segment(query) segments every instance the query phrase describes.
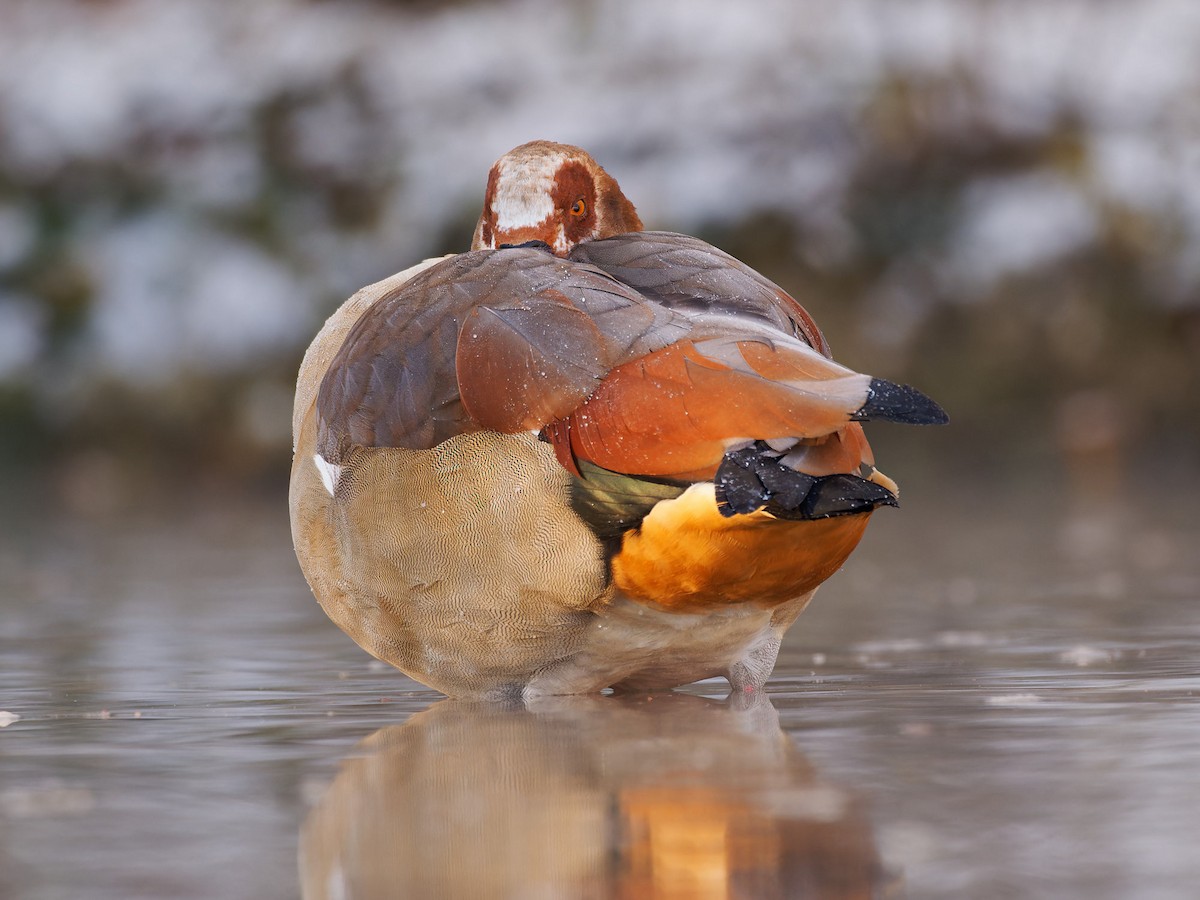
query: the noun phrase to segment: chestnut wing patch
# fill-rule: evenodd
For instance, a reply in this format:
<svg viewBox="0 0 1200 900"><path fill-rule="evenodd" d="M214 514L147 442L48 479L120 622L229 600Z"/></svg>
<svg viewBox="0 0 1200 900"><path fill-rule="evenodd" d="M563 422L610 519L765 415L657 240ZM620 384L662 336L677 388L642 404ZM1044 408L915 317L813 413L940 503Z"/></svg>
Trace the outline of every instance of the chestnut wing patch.
<svg viewBox="0 0 1200 900"><path fill-rule="evenodd" d="M375 303L354 325L322 381L317 400L319 423L318 450L327 461L336 463L347 446L428 449L454 435L483 428L503 432L535 429L571 412L594 390L612 367L673 343L690 331L686 318L652 303L593 266L559 259L537 248L471 251L436 265Z"/></svg>
<svg viewBox="0 0 1200 900"><path fill-rule="evenodd" d="M474 307L464 319L457 346L457 378L462 400L471 419L481 427L503 432L537 429L565 416L586 400L613 367L665 346L688 333L688 322L670 311L644 301L639 294L583 268L568 271L569 276L533 292L512 295Z"/></svg>

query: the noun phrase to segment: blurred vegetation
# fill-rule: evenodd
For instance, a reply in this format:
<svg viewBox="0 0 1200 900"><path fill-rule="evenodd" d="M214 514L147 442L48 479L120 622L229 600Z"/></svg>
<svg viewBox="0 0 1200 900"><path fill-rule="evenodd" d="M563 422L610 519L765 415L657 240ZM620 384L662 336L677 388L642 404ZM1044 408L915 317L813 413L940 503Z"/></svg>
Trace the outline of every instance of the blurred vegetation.
<svg viewBox="0 0 1200 900"><path fill-rule="evenodd" d="M892 33L871 2L855 3L884 59L860 75L852 58L840 73L820 64L821 26L790 24L789 39L810 44L762 61L755 34L744 35L743 71L688 56L687 41L638 44L634 25L605 25L607 8L588 2L564 8L514 3L275 3L254 14L199 0L164 11L140 0L18 4L0 52L0 256L0 460L8 472L37 473L79 506L103 509L151 485L283 484L288 466L291 381L305 345L330 310L357 287L428 255L467 248L489 160L520 140L544 137L584 142L625 185L651 225L698 233L780 282L815 313L841 360L864 371L917 384L948 407L954 427L905 441L937 464L1010 472L1067 458L1113 457L1132 467L1194 457L1200 435L1200 178L1148 200L1108 185L1102 142L1131 133L1145 150L1136 176L1179 155L1197 121L1195 77L1159 81L1154 107L1113 125L1071 83L1094 62L1085 52L1063 63L1063 74L1024 88L1028 114L1014 122L970 48L987 45L992 3L929 4L964 33L948 64L886 52ZM762 158L777 159L821 143L833 164L822 208L770 187L734 193L699 167L685 194L715 194L696 207L646 204L631 185L654 185L695 150L752 179ZM680 99L741 78L746 91L762 89L760 126L719 104L711 105L712 134L688 134ZM659 103L672 114L600 121L577 117L564 99L595 93L605 72L604 110L624 91L626 105ZM418 70L440 41L468 52L446 57L433 87L406 82L406 59ZM774 86L759 66L808 66L810 106L799 106L787 77ZM195 45L211 50L191 71L130 74ZM562 33L580 42L539 44L548 62L513 43L529 30L534 41ZM428 159L440 156L453 177L431 180ZM1150 2L1145 16L1166 15L1179 4ZM602 39L626 28L628 48ZM559 83L586 61L579 85ZM59 67L53 88L38 63ZM761 166L764 183L787 168ZM227 51L231 73L213 69ZM829 41L854 42L831 26Z"/></svg>

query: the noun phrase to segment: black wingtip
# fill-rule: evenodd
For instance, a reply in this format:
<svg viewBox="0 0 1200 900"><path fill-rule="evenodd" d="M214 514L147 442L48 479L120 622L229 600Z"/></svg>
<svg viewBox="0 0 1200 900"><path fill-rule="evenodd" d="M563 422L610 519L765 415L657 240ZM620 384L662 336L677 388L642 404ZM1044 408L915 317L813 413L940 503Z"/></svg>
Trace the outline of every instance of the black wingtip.
<svg viewBox="0 0 1200 900"><path fill-rule="evenodd" d="M894 383L883 379L873 378L870 383L867 400L852 418L857 421L879 420L918 425L934 425L947 424L950 418L937 403L913 387Z"/></svg>

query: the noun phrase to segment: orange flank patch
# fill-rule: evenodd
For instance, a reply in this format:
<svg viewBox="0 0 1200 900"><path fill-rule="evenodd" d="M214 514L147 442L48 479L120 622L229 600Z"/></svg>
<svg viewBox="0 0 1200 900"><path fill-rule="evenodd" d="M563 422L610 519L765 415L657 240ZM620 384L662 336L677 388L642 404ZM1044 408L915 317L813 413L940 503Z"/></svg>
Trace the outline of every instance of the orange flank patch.
<svg viewBox="0 0 1200 900"><path fill-rule="evenodd" d="M711 477L731 441L756 438L795 437L821 437L842 429L853 412L865 399L867 378L835 367L815 354L802 355L789 348L776 358L771 347L748 341L722 351L737 367L703 352L692 341L682 341L613 369L589 398L568 417L567 424L550 434L561 460L570 454L614 471L668 477ZM774 380L785 371L795 376L791 382Z"/></svg>
<svg viewBox="0 0 1200 900"><path fill-rule="evenodd" d="M817 587L839 568L860 541L870 513L807 521L780 520L762 512L726 518L717 512L712 484L695 485L678 498L657 504L638 529L625 533L620 552L611 559L615 585L631 598L681 612L694 612L715 606L746 603L770 607L799 596Z"/></svg>

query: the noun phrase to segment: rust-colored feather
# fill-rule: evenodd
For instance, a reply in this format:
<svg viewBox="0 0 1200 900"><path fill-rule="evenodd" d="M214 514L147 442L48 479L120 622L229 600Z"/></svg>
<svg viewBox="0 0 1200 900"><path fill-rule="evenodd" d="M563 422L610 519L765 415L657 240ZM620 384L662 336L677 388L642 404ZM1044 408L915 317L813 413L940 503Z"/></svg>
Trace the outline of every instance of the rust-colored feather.
<svg viewBox="0 0 1200 900"><path fill-rule="evenodd" d="M620 552L612 560L614 581L625 591L668 609L692 612L712 607L714 601L774 606L814 589L840 567L858 543L869 519L868 514L810 521L784 521L760 512L734 518L722 518L710 491L694 487L678 499L657 505L637 529L625 533Z"/></svg>
<svg viewBox="0 0 1200 900"><path fill-rule="evenodd" d="M550 437L559 444L568 438L572 455L614 471L693 480L712 476L730 444L757 438L822 438L846 426L852 414L864 403L870 378L832 364L806 346L782 335L776 347L735 338L682 341L614 369L591 396ZM744 350L760 367L789 379L765 377L743 354ZM860 460L854 460L844 471L854 471Z"/></svg>

